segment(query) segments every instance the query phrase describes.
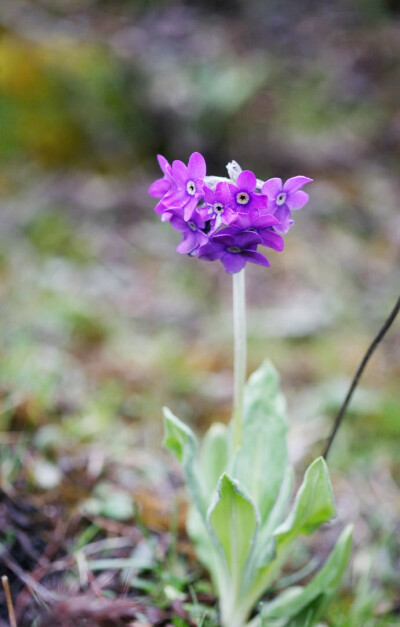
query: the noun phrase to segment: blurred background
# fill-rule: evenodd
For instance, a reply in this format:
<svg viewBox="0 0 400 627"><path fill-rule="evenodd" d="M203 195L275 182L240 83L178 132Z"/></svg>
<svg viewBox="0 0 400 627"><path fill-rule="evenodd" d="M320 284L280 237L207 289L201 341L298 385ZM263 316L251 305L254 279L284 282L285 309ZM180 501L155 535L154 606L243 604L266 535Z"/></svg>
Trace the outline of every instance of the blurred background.
<svg viewBox="0 0 400 627"><path fill-rule="evenodd" d="M249 267L247 274L249 311L249 372L270 357L281 374L291 428L290 451L300 475L311 458L321 453L335 415L361 357L398 297L400 249L400 3L395 0L190 0L0 0L0 426L1 526L9 530L7 571L19 596L19 617L30 616L15 564L31 572L60 518L69 521L48 561L69 553L83 529L101 528L100 520L137 521L138 510L145 527L158 533L169 528L178 482L172 460L161 452L161 406L167 404L201 435L212 420L229 420L232 388L231 281L220 266L175 254L180 235L158 220L146 188L159 174L156 153L186 161L196 149L205 155L209 173L223 176L226 163L233 158L262 179L299 175L312 176L309 205L295 215L296 223L286 238L285 252L270 254L271 268ZM399 625L400 529L400 326L396 323L370 363L333 448L330 463L339 519L307 549L323 557L346 522L355 523L356 547L345 594L330 618L330 625ZM36 548L29 557L32 523L39 516L44 532L35 531Z"/></svg>

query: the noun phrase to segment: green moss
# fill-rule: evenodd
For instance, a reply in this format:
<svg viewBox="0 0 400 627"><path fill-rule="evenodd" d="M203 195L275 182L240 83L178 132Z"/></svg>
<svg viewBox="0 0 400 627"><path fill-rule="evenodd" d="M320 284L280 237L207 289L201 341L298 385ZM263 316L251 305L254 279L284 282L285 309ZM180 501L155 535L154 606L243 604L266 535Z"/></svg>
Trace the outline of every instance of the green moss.
<svg viewBox="0 0 400 627"><path fill-rule="evenodd" d="M30 223L25 228L26 235L37 251L44 255L63 257L81 263L89 262L92 257L89 244L74 225L64 214L55 212L42 212L36 215Z"/></svg>

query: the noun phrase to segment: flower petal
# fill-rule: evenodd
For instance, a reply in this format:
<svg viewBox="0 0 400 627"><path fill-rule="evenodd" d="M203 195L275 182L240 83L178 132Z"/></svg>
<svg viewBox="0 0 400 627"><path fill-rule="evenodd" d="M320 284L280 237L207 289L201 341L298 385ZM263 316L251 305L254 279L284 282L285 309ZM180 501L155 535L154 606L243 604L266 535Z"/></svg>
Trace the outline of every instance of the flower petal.
<svg viewBox="0 0 400 627"><path fill-rule="evenodd" d="M283 187L283 191L287 192L288 194L292 194L298 190L307 183L312 182L313 179L303 176L296 176L291 178L286 181Z"/></svg>
<svg viewBox="0 0 400 627"><path fill-rule="evenodd" d="M204 157L198 152L193 152L190 157L188 164L187 173L189 178L198 178L203 179L206 175L206 163Z"/></svg>
<svg viewBox="0 0 400 627"><path fill-rule="evenodd" d="M212 189L206 186L204 186L204 201L208 204L212 205L215 201L215 199L216 195Z"/></svg>
<svg viewBox="0 0 400 627"><path fill-rule="evenodd" d="M221 245L211 240L207 244L200 249L199 254L199 258L210 261L216 260L221 258L221 257L225 252L225 246Z"/></svg>
<svg viewBox="0 0 400 627"><path fill-rule="evenodd" d="M236 253L227 252L220 258L223 264L226 272L231 274L236 273L243 269L246 263L246 260L242 254Z"/></svg>
<svg viewBox="0 0 400 627"><path fill-rule="evenodd" d="M222 216L222 222L227 225L229 225L233 223L236 219L238 215L236 211L229 207L225 207Z"/></svg>
<svg viewBox="0 0 400 627"><path fill-rule="evenodd" d="M213 224L211 228L211 229L214 234L219 228L223 222L223 215L218 215L214 214L215 217L214 220Z"/></svg>
<svg viewBox="0 0 400 627"><path fill-rule="evenodd" d="M252 225L253 227L258 229L263 228L267 228L275 225L278 224L278 221L274 215L270 214L263 214L265 215L260 215L256 217L255 218Z"/></svg>
<svg viewBox="0 0 400 627"><path fill-rule="evenodd" d="M173 228L175 228L175 229L183 232L187 230L187 226L184 220L179 216L175 213L175 214L171 216L170 222Z"/></svg>
<svg viewBox="0 0 400 627"><path fill-rule="evenodd" d="M191 220L196 209L197 203L197 198L195 197L191 197L189 201L185 204L184 211L184 220L187 221Z"/></svg>
<svg viewBox="0 0 400 627"><path fill-rule="evenodd" d="M214 213L211 205L207 204L204 205L200 207L197 207L197 214L207 221L215 218L215 214Z"/></svg>
<svg viewBox="0 0 400 627"><path fill-rule="evenodd" d="M256 232L248 231L242 231L235 236L235 245L241 248L248 248L249 246L256 245L261 243L261 238Z"/></svg>
<svg viewBox="0 0 400 627"><path fill-rule="evenodd" d="M199 231L197 233L197 239L198 245L202 247L208 244L209 240L209 236L204 233L205 232Z"/></svg>
<svg viewBox="0 0 400 627"><path fill-rule="evenodd" d="M247 260L253 263L254 263L268 267L271 265L269 261L265 256L258 252L254 251L243 251L242 256Z"/></svg>
<svg viewBox="0 0 400 627"><path fill-rule="evenodd" d="M263 184L262 189L262 193L267 195L270 200L275 199L277 195L281 192L283 187L281 178L272 178L268 180Z"/></svg>
<svg viewBox="0 0 400 627"><path fill-rule="evenodd" d="M257 182L255 174L249 170L243 170L239 175L237 179L236 185L239 190L243 189L248 192L252 192L255 188L257 184Z"/></svg>
<svg viewBox="0 0 400 627"><path fill-rule="evenodd" d="M266 246L273 249L277 251L282 251L284 248L284 241L282 237L277 233L269 229L264 229L262 228L257 231L260 236L262 240L262 245Z"/></svg>
<svg viewBox="0 0 400 627"><path fill-rule="evenodd" d="M162 214L161 218L161 222L165 222L169 221L174 214L175 213L171 210L167 210Z"/></svg>
<svg viewBox="0 0 400 627"><path fill-rule="evenodd" d="M148 190L148 194L154 197L158 198L162 198L166 192L168 192L170 188L170 183L167 179L163 177L156 180L149 186Z"/></svg>
<svg viewBox="0 0 400 627"><path fill-rule="evenodd" d="M163 198L163 203L168 207L181 209L187 198L185 192L181 189L175 189L169 191Z"/></svg>
<svg viewBox="0 0 400 627"><path fill-rule="evenodd" d="M268 204L268 198L265 194L252 193L251 195L251 199L249 204L248 207L252 209L266 209Z"/></svg>
<svg viewBox="0 0 400 627"><path fill-rule="evenodd" d="M227 230L232 231L231 227L227 227L229 228L224 229L214 236L213 237L211 241L220 244L224 246L224 247L233 246L235 245L235 239L231 231L229 234ZM235 231L237 231L236 228Z"/></svg>
<svg viewBox="0 0 400 627"><path fill-rule="evenodd" d="M159 214L160 215L164 213L167 209L167 208L163 202L164 201L159 201L156 205L154 209L155 213Z"/></svg>
<svg viewBox="0 0 400 627"><path fill-rule="evenodd" d="M233 220L231 220L232 226L240 230L246 230L253 226L253 222L258 218L258 211L249 211L247 212L233 212Z"/></svg>
<svg viewBox="0 0 400 627"><path fill-rule="evenodd" d="M286 205L277 208L275 215L279 222L279 225L274 226L274 230L281 234L285 234L289 229L290 211Z"/></svg>
<svg viewBox="0 0 400 627"><path fill-rule="evenodd" d="M224 205L229 203L231 196L229 186L226 182L221 182L217 184L216 190L216 194L215 194L218 200L219 201L223 203Z"/></svg>
<svg viewBox="0 0 400 627"><path fill-rule="evenodd" d="M177 246L176 251L181 254L188 254L197 248L198 244L197 240L196 233L191 231L187 231L184 235L182 242Z"/></svg>
<svg viewBox="0 0 400 627"><path fill-rule="evenodd" d="M172 164L171 171L173 177L176 183L181 187L185 187L188 179L187 168L183 162L179 160L175 160Z"/></svg>
<svg viewBox="0 0 400 627"><path fill-rule="evenodd" d="M290 210L296 210L300 209L306 205L309 199L309 195L305 192L300 190L294 193L289 195L286 201L286 205L288 206Z"/></svg>
<svg viewBox="0 0 400 627"><path fill-rule="evenodd" d="M158 162L161 169L164 174L166 174L167 170L170 170L171 167L169 163L165 157L160 154L158 154L157 157Z"/></svg>

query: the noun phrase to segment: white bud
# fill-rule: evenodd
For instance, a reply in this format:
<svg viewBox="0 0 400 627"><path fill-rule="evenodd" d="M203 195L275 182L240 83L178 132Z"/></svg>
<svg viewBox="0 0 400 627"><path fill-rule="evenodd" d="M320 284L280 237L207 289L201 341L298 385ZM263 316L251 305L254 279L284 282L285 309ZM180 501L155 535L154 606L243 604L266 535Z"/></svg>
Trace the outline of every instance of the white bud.
<svg viewBox="0 0 400 627"><path fill-rule="evenodd" d="M223 182L231 182L229 178L224 177L210 176L206 176L204 180L206 185L212 189L214 191L218 183Z"/></svg>
<svg viewBox="0 0 400 627"><path fill-rule="evenodd" d="M235 184L239 175L242 171L242 169L240 165L235 161L230 161L226 166L227 171L230 178L233 183Z"/></svg>

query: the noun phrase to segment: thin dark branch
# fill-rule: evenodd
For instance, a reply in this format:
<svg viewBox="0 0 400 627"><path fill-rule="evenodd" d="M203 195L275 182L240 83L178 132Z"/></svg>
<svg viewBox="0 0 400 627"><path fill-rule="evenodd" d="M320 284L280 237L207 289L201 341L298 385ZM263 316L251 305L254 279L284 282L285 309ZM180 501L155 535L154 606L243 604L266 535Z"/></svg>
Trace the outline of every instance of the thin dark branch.
<svg viewBox="0 0 400 627"><path fill-rule="evenodd" d="M355 374L345 399L336 417L327 445L323 454L326 459L334 439L339 428L352 397L353 393L370 358L377 347L394 321L400 309L400 296L393 309L369 347L364 356Z"/></svg>

